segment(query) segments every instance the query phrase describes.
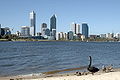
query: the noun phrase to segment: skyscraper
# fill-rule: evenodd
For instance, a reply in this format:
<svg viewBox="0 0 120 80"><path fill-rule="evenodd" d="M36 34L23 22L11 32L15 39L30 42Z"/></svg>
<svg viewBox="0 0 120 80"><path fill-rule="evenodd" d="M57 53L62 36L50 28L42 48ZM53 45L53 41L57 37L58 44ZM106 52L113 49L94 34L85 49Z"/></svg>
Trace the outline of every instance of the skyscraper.
<svg viewBox="0 0 120 80"><path fill-rule="evenodd" d="M50 19L50 31L52 31L52 29L56 29L56 15L53 15Z"/></svg>
<svg viewBox="0 0 120 80"><path fill-rule="evenodd" d="M50 19L50 31L51 35L54 39L55 41L56 39L56 15L53 15Z"/></svg>
<svg viewBox="0 0 120 80"><path fill-rule="evenodd" d="M88 38L89 33L89 29L87 23L82 23L82 34L86 37L84 38Z"/></svg>
<svg viewBox="0 0 120 80"><path fill-rule="evenodd" d="M36 15L34 11L30 12L30 34L31 36L35 36L36 32Z"/></svg>
<svg viewBox="0 0 120 80"><path fill-rule="evenodd" d="M80 32L80 25L73 22L71 26L72 30L74 34L79 34Z"/></svg>
<svg viewBox="0 0 120 80"><path fill-rule="evenodd" d="M76 34L79 34L80 32L80 25L78 23L76 26Z"/></svg>

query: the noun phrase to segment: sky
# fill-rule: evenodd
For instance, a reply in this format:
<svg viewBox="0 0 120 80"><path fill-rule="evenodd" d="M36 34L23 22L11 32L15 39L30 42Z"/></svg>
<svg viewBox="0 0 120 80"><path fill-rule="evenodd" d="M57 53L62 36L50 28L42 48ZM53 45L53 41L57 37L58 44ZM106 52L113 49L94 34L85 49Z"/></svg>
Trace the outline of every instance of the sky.
<svg viewBox="0 0 120 80"><path fill-rule="evenodd" d="M54 14L56 14L57 18L57 32L67 32L71 29L70 25L74 22L80 24L80 29L82 29L81 26L82 28L81 24L85 22L86 23L88 23L89 29L90 30L89 33L91 34L95 34L114 33L120 33L120 0L0 0L0 24L2 24L2 27L9 27L14 30L12 32L20 31L21 30L21 26L30 26L30 23L29 14L31 11L35 11L36 15L36 31L39 32L40 32L40 28L42 23L47 23L49 29L50 25L50 17Z"/></svg>

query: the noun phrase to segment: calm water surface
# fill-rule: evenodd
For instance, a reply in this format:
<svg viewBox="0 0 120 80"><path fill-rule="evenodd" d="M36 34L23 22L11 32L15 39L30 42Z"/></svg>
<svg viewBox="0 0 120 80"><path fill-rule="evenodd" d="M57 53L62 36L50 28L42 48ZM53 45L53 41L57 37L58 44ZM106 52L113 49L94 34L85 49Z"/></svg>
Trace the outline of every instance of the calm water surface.
<svg viewBox="0 0 120 80"><path fill-rule="evenodd" d="M97 65L97 67L101 67L103 65L108 65L113 64L115 68L116 67L120 67L120 43L118 42L55 42L57 41L53 42L45 41L47 42L0 42L0 76L4 76L19 75L24 74L39 73L54 70L59 70L69 68L71 68L83 66L87 66L89 62L88 56L91 55L93 58L93 65Z"/></svg>

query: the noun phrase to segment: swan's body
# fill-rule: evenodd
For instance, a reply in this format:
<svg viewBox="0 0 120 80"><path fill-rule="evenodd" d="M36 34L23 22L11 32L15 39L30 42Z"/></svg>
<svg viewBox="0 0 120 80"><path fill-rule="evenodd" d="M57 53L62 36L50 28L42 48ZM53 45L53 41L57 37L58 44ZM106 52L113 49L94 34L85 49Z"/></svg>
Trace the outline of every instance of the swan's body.
<svg viewBox="0 0 120 80"><path fill-rule="evenodd" d="M87 69L88 69L88 71L92 72L92 74L99 71L99 69L95 67L91 66L92 60L91 56L89 56L90 60L90 62Z"/></svg>

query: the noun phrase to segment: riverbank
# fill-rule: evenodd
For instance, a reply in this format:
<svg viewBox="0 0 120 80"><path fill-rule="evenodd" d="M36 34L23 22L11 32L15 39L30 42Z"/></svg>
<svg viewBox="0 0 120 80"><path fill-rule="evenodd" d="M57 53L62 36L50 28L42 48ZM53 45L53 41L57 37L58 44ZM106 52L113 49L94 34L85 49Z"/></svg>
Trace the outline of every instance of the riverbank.
<svg viewBox="0 0 120 80"><path fill-rule="evenodd" d="M78 75L75 73L71 73L57 74L51 74L47 75L43 74L34 74L26 75L22 75L11 77L0 77L0 80L120 80L120 68L118 69L114 69L110 72L104 72L101 70L93 75L91 73L87 72L86 71L87 74Z"/></svg>
<svg viewBox="0 0 120 80"><path fill-rule="evenodd" d="M0 41L21 41L19 42L24 41L61 41L66 42L64 41L68 42L66 41L72 41L85 42L120 42L119 40L117 41L105 40L100 40L96 41L92 40L84 40L86 41L78 40L54 40L42 39L0 39Z"/></svg>

